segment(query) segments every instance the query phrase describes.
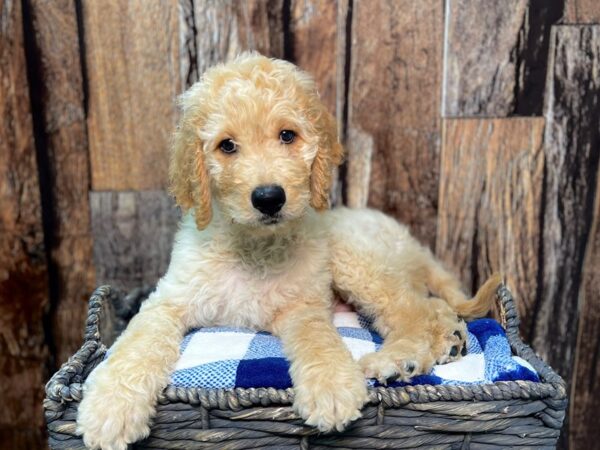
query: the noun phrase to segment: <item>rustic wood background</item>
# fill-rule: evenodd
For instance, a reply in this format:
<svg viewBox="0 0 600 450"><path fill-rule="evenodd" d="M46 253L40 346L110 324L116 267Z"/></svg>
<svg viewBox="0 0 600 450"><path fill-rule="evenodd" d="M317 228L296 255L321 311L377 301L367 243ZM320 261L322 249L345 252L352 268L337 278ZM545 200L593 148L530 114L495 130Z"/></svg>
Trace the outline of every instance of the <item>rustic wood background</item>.
<svg viewBox="0 0 600 450"><path fill-rule="evenodd" d="M377 207L399 218L461 276L466 289L474 289L491 271L503 270L520 304L523 337L570 383L571 406L560 447L596 449L600 438L597 416L600 403L600 197L598 174L600 155L600 4L597 0L377 0L0 0L0 405L0 448L43 448L42 387L46 379L80 344L88 296L96 284L111 283L126 289L156 280L165 270L178 213L165 191L168 141L177 119L174 97L192 84L205 68L246 48L293 61L315 75L325 102L336 115L348 154L333 193L335 203Z"/></svg>

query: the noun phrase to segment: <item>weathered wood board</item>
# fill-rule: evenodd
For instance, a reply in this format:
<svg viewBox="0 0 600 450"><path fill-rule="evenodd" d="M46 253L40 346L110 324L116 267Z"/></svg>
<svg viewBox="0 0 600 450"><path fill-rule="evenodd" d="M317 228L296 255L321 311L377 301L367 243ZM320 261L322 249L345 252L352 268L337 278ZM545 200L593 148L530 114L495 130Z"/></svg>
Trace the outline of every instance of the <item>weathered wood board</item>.
<svg viewBox="0 0 600 450"><path fill-rule="evenodd" d="M293 0L291 4L291 14L289 27L290 41L290 54L286 55L297 65L311 74L315 78L321 98L332 114L336 113L337 80L338 72L336 55L337 47L337 20L338 4L337 0L332 1L306 0Z"/></svg>
<svg viewBox="0 0 600 450"><path fill-rule="evenodd" d="M596 203L592 229L588 243L583 272L582 287L580 293L580 305L581 314L576 348L575 363L573 369L571 402L569 423L570 431L568 438L569 449L593 449L600 440L600 430L597 426L597 412L600 407L600 398L598 394L600 387L600 361L598 357L600 350L600 274L598 270L600 266L600 182L596 190Z"/></svg>
<svg viewBox="0 0 600 450"><path fill-rule="evenodd" d="M339 136L341 142L345 144L346 140L348 111L348 94L349 86L351 53L350 49L352 18L352 13L351 0L337 0L336 27L336 87L335 110ZM347 161L345 152L344 159L340 167L335 169L331 191L331 204L333 207L347 203L347 193L346 189L347 173Z"/></svg>
<svg viewBox="0 0 600 450"><path fill-rule="evenodd" d="M92 186L94 190L161 189L166 186L169 141L177 119L176 96L182 91L180 65L179 5L177 0L147 2L140 0L116 0L108 2L91 1L82 3L84 39L89 93L88 131Z"/></svg>
<svg viewBox="0 0 600 450"><path fill-rule="evenodd" d="M516 102L515 93L518 88L518 61L515 55L520 52L519 46L528 9L529 0L508 0L501 2L489 2L485 0L446 0L445 40L442 112L445 117L491 116L504 117L514 111Z"/></svg>
<svg viewBox="0 0 600 450"><path fill-rule="evenodd" d="M514 114L525 116L541 116L543 112L543 107L551 26L563 21L564 7L564 1L529 0L528 12L525 17L519 40L517 51L513 53L517 60L518 80L515 92L515 102ZM485 55L486 59L490 59L490 55ZM504 5L499 2L493 5Z"/></svg>
<svg viewBox="0 0 600 450"><path fill-rule="evenodd" d="M561 19L563 12L561 3L542 0L508 0L500 2L491 2L484 0L446 0L445 40L442 114L447 117L505 117L511 115L541 115L542 109L550 27Z"/></svg>
<svg viewBox="0 0 600 450"><path fill-rule="evenodd" d="M600 23L600 3L596 0L565 0L565 18L564 16L565 23L576 24L587 24Z"/></svg>
<svg viewBox="0 0 600 450"><path fill-rule="evenodd" d="M193 0L193 6L196 35L197 61L197 68L198 74L202 74L205 70L216 63L227 60L245 50L256 50L265 55L284 58L284 41L283 0L253 0L243 1L227 0L223 1L205 0Z"/></svg>
<svg viewBox="0 0 600 450"><path fill-rule="evenodd" d="M348 105L347 98L348 97L351 55L350 47L351 43L352 11L350 0L337 0L336 35L336 104L335 108L336 116L341 139L345 137L347 122L347 109Z"/></svg>
<svg viewBox="0 0 600 450"><path fill-rule="evenodd" d="M51 301L53 305L51 321L55 366L60 366L80 345L84 328L72 325L84 323L87 310L87 300L94 287L94 270L92 266L92 243L88 197L89 181L89 159L84 104L83 81L75 3L71 0L60 0L52 2L33 0L30 4L30 19L35 33L30 37L35 41L36 54L29 59L29 64L34 68L31 82L36 92L34 100L34 118L37 123L40 154L43 201L47 205L46 242L48 246Z"/></svg>
<svg viewBox="0 0 600 450"><path fill-rule="evenodd" d="M96 275L98 284L110 284L120 289L129 290L146 285L154 285L166 271L169 262L174 236L179 218L179 212L172 199L163 191L143 191L139 192L91 192L90 199L94 240L94 259L96 263Z"/></svg>
<svg viewBox="0 0 600 450"><path fill-rule="evenodd" d="M543 248L540 259L543 263L539 300L530 337L531 342L543 358L570 382L574 364L579 320L586 319L580 325L587 328L596 326L590 310L598 307L597 296L584 296L585 290L582 274L584 258L593 220L600 154L600 31L600 25L578 26L554 26L552 32L545 108L546 128L545 136L546 174L545 179ZM578 366L576 378L589 383L599 375L591 364ZM589 413L583 423L590 427L594 422L594 413ZM577 414L578 405L572 402L570 414ZM562 438L566 441L570 424L566 424ZM581 395L590 395L580 381ZM594 343L598 346L598 336L588 336ZM592 266L587 272L598 269ZM579 361L587 356L581 354Z"/></svg>
<svg viewBox="0 0 600 450"><path fill-rule="evenodd" d="M500 271L505 275L509 288L513 291L520 313L522 330L528 331L531 326L537 290L539 248L542 230L540 221L544 162L543 146L544 118L507 118L503 119L444 119L443 124L443 141L441 159L439 209L436 248L437 255L458 274L469 291L474 291L494 272Z"/></svg>
<svg viewBox="0 0 600 450"><path fill-rule="evenodd" d="M47 366L49 357L44 324L49 305L46 263L38 174L26 68L21 1L4 0L0 8L0 127L0 385L0 447L5 449L42 448L44 444L44 423L41 406L43 395L42 387L48 376Z"/></svg>
<svg viewBox="0 0 600 450"><path fill-rule="evenodd" d="M346 142L348 164L346 177L347 203L353 207L369 205L391 214L408 225L417 237L430 246L434 246L437 210L440 120L439 116L442 51L443 3L436 0L411 1L407 0L383 0L375 2L353 2L352 8L350 72Z"/></svg>
<svg viewBox="0 0 600 450"><path fill-rule="evenodd" d="M337 0L328 1L312 0L293 0L290 7L289 30L287 34L286 51L285 57L313 76L317 85L321 98L331 113L335 115L338 107L338 96L344 95L344 90L340 91L338 85L340 77L344 78L344 60L336 57L340 50L339 33L339 26L344 30L346 17L338 18L338 10L340 6ZM332 195L332 204L342 204L342 188L339 182L339 176L336 171L331 189ZM337 110L338 118L343 115L342 110Z"/></svg>
<svg viewBox="0 0 600 450"><path fill-rule="evenodd" d="M563 375L568 375L572 366L576 335L575 330L579 313L577 306L585 246L590 231L594 207L594 200L600 153L600 73L595 69L600 63L600 26L554 26L551 44L545 111L546 127L544 140L546 161L545 178L543 250L540 259L544 262L540 300L530 338L542 356Z"/></svg>

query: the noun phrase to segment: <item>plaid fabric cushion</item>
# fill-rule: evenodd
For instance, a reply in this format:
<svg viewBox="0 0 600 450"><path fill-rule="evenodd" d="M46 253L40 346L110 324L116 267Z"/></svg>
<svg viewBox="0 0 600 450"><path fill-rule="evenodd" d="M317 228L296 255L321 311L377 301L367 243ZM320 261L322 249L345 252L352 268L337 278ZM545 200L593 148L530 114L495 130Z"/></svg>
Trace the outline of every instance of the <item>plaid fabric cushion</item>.
<svg viewBox="0 0 600 450"><path fill-rule="evenodd" d="M244 388L271 387L281 389L289 388L292 384L288 373L289 363L285 357L280 340L269 333L230 327L192 329L182 341L180 358L171 377L171 384L179 387L194 388ZM528 363L520 358L513 356L504 331L496 321L489 319L480 319L468 323L467 355L457 362L435 366L429 374L414 377L410 384L466 384L513 380L539 381L539 377ZM369 321L353 312L339 312L334 315L334 323L342 339L355 359L380 349L383 339L371 329ZM379 384L375 380L365 380L370 386ZM399 386L405 383L395 382L390 386Z"/></svg>

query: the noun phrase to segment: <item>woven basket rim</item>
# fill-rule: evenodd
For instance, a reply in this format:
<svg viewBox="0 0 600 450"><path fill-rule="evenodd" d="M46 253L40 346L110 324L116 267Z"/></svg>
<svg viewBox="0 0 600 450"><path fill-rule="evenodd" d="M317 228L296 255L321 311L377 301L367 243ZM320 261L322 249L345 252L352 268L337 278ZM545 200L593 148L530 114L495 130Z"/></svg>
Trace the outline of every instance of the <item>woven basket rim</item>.
<svg viewBox="0 0 600 450"><path fill-rule="evenodd" d="M512 349L514 353L530 363L540 376L541 382L521 381L502 381L484 384L446 385L421 385L397 387L369 387L369 404L380 404L384 407L398 407L411 403L474 401L497 401L519 399L530 401L540 399L561 402L566 398L566 385L562 378L537 356L533 350L521 340L518 329L519 319L512 295L506 286L502 284L497 293L501 321ZM102 317L101 313L104 302L111 302L122 293L108 286L99 286L90 297L84 340L80 349L54 374L45 387L46 397L44 401L44 409L53 415L65 409L67 403L81 401L85 370L88 365L103 358L107 349L101 340L100 332ZM159 403L178 402L200 405L209 409L223 409L238 410L244 407L278 405L285 406L293 404L293 389L257 388L210 389L200 388L185 388L168 385L160 396ZM150 291L146 289L136 289L128 295L139 295Z"/></svg>

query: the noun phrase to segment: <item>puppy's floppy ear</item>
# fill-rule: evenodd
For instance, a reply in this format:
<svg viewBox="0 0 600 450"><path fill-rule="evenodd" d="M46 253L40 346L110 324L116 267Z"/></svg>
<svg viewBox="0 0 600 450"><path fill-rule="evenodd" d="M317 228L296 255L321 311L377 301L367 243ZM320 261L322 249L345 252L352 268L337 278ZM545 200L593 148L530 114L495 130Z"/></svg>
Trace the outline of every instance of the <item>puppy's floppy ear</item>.
<svg viewBox="0 0 600 450"><path fill-rule="evenodd" d="M332 182L333 169L341 163L343 156L343 147L339 142L336 122L333 116L327 111L323 105L319 105L320 113L315 125L319 137L318 150L312 164L310 184L311 194L311 205L316 211L326 210L329 206L329 193Z"/></svg>
<svg viewBox="0 0 600 450"><path fill-rule="evenodd" d="M182 96L181 101L183 112L172 142L169 170L170 192L175 198L177 203L184 212L191 208L195 208L195 221L198 229L205 229L212 217L210 182L206 168L202 141L198 135L197 129L200 125L200 115L198 109L190 104L195 101L197 103L200 99L194 95L194 86Z"/></svg>

